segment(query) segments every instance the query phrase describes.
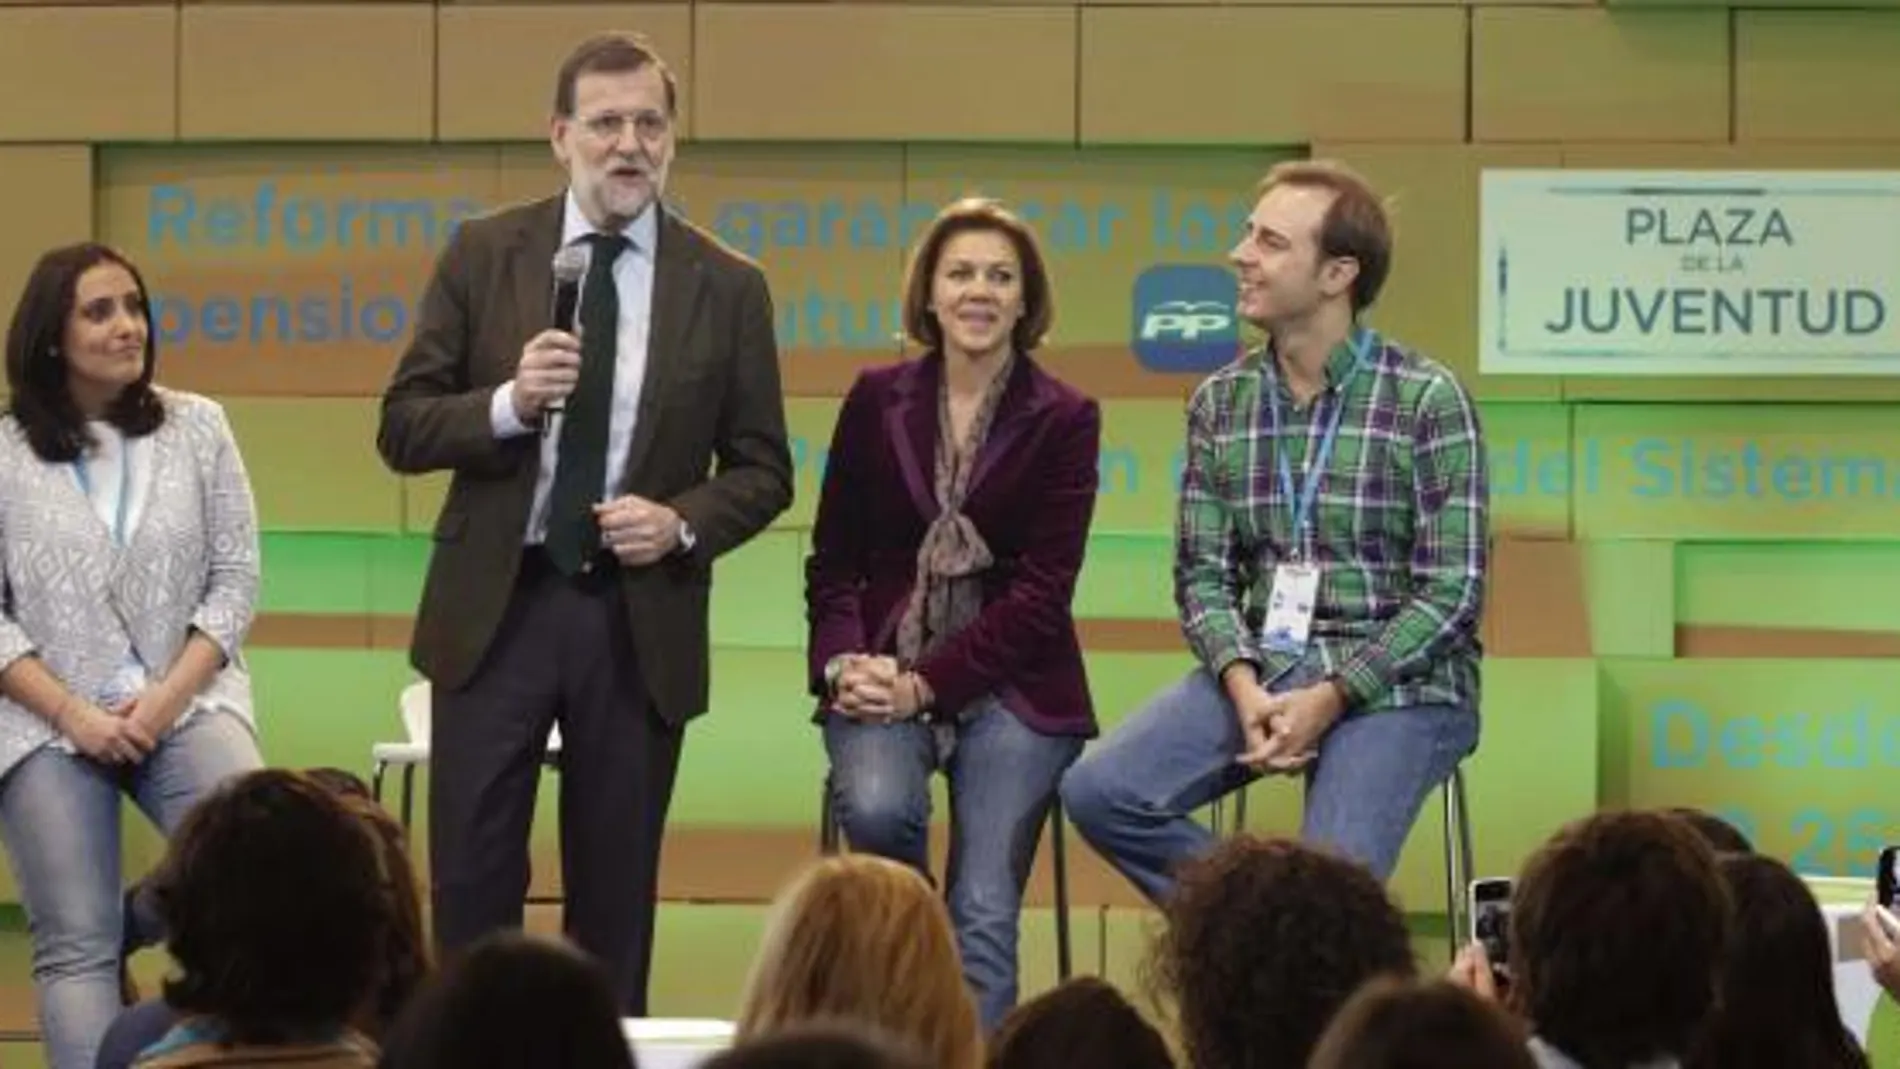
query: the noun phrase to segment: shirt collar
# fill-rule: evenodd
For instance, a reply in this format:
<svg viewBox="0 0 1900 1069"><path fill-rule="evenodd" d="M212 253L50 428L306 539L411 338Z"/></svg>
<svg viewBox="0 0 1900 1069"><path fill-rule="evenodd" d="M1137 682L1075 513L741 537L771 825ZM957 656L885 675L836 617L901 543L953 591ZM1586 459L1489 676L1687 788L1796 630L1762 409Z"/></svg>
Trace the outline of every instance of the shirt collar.
<svg viewBox="0 0 1900 1069"><path fill-rule="evenodd" d="M653 256L656 246L658 209L656 199L649 202L647 206L622 232L632 243L634 250L649 257ZM573 192L569 188L564 199L564 212L560 245L565 247L598 229L584 215Z"/></svg>
<svg viewBox="0 0 1900 1069"><path fill-rule="evenodd" d="M1329 389L1335 388L1345 381L1354 365L1358 360L1363 345L1368 363L1372 361L1381 345L1381 341L1377 333L1369 328L1356 324L1346 337L1332 349L1324 366L1325 387ZM1278 373L1277 358L1270 339L1262 352L1263 362L1273 366L1277 377Z"/></svg>

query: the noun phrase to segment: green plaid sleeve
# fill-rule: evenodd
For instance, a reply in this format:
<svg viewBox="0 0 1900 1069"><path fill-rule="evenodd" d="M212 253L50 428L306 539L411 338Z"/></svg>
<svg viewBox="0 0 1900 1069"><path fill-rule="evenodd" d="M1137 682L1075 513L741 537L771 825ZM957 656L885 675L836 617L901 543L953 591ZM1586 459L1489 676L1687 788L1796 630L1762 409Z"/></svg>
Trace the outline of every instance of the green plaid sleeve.
<svg viewBox="0 0 1900 1069"><path fill-rule="evenodd" d="M1339 669L1338 675L1354 704L1364 704L1380 696L1399 678L1416 673L1449 642L1474 627L1482 608L1488 551L1488 474L1479 418L1470 396L1455 379L1445 374L1421 393L1415 427L1415 541L1411 565L1414 587L1413 598Z"/></svg>
<svg viewBox="0 0 1900 1069"><path fill-rule="evenodd" d="M1228 500L1221 492L1217 462L1217 446L1221 435L1231 435L1231 403L1224 411L1215 379L1198 389L1188 407L1187 445L1178 510L1175 571L1176 601L1188 645L1203 665L1216 676L1237 660L1261 663L1240 611L1243 583L1241 547Z"/></svg>

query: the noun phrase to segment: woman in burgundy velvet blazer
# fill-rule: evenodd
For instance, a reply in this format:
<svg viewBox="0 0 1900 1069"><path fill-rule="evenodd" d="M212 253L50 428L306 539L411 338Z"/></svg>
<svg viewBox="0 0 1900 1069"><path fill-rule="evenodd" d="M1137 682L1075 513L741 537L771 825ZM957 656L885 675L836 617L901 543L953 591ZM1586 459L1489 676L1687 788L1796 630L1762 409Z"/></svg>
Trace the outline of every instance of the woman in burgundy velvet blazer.
<svg viewBox="0 0 1900 1069"><path fill-rule="evenodd" d="M926 352L920 359L862 372L842 403L826 467L807 568L810 681L831 764L830 788L837 817L853 848L904 861L928 873L929 776L939 770L947 776L952 813L947 896L966 975L985 1027L992 1029L1016 1002L1016 936L1022 891L1059 778L1097 728L1070 605L1098 489L1099 404L1049 375L1029 358L1052 322L1050 285L1034 236L1015 216L992 202L970 199L947 207L920 241L905 289L905 327Z"/></svg>

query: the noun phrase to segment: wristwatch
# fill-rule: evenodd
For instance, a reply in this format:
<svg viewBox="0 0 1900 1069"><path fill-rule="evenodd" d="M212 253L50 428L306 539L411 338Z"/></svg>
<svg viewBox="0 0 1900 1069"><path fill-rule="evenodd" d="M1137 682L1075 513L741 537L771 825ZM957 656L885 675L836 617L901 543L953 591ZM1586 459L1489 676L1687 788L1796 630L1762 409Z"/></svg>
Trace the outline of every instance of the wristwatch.
<svg viewBox="0 0 1900 1069"><path fill-rule="evenodd" d="M835 698L840 677L850 657L849 654L842 653L833 656L826 663L823 670L823 679L827 695Z"/></svg>

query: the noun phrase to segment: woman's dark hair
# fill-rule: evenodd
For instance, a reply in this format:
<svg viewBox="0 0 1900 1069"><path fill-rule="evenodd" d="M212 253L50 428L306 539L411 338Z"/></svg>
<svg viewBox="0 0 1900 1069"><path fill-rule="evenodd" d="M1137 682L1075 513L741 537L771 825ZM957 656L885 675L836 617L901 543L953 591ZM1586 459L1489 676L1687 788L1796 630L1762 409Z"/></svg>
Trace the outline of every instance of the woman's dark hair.
<svg viewBox="0 0 1900 1069"><path fill-rule="evenodd" d="M30 274L14 313L6 342L6 373L10 393L9 412L19 421L35 454L48 463L74 461L93 443L84 418L69 389L69 364L63 352L67 327L74 312L78 282L85 272L104 263L120 266L132 275L147 317L144 365L139 379L122 391L105 412L106 421L128 437L146 436L161 426L165 417L164 406L152 384L156 361L156 331L150 320L150 297L141 274L130 260L109 246L89 242L59 247L43 254Z"/></svg>
<svg viewBox="0 0 1900 1069"><path fill-rule="evenodd" d="M1688 824L1704 838L1717 853L1751 854L1755 849L1749 839L1734 825L1707 811L1691 807L1673 807L1663 811Z"/></svg>
<svg viewBox="0 0 1900 1069"><path fill-rule="evenodd" d="M988 1069L1060 1069L1067 1066L1089 1066L1095 1069L1173 1069L1173 1058L1160 1034L1116 988L1096 976L1077 976L1020 1005L1005 1018L988 1044Z"/></svg>
<svg viewBox="0 0 1900 1069"><path fill-rule="evenodd" d="M1364 986L1342 1007L1320 1042L1307 1069L1537 1069L1522 1029L1506 1012L1463 988L1441 979L1423 983L1381 978Z"/></svg>
<svg viewBox="0 0 1900 1069"><path fill-rule="evenodd" d="M930 308L934 277L948 240L964 232L998 233L1011 243L1022 271L1023 309L1011 332L1011 344L1017 352L1030 352L1042 343L1054 323L1053 287L1038 240L1029 226L1000 203L986 198L964 198L945 207L929 224L908 266L903 288L903 326L908 337L929 350L940 350L943 344L943 328Z"/></svg>
<svg viewBox="0 0 1900 1069"><path fill-rule="evenodd" d="M270 1045L294 1041L314 1031L348 1023L370 998L383 967L396 911L380 848L373 833L339 796L298 772L268 768L227 781L203 799L188 813L153 879L155 898L167 929L167 949L180 971L164 983L164 999L180 1012L217 1018L232 1043Z"/></svg>
<svg viewBox="0 0 1900 1069"><path fill-rule="evenodd" d="M1362 984L1379 975L1412 976L1416 968L1404 918L1369 869L1330 851L1286 839L1265 839L1243 834L1229 838L1205 858L1184 866L1164 910L1167 922L1153 948L1149 964L1151 982L1176 1003L1188 1061L1197 1069L1303 1066L1334 1014Z"/></svg>
<svg viewBox="0 0 1900 1069"><path fill-rule="evenodd" d="M1510 1000L1541 1038L1584 1066L1618 1066L1659 1058L1686 1057L1716 1005L1724 950L1731 930L1733 905L1708 842L1684 821L1658 810L1593 813L1562 828L1527 860L1514 890L1510 932L1514 972Z"/></svg>
<svg viewBox="0 0 1900 1069"><path fill-rule="evenodd" d="M603 966L564 941L511 930L483 938L447 964L413 1000L384 1049L383 1065L402 1069L633 1069L633 1060L612 983Z"/></svg>
<svg viewBox="0 0 1900 1069"><path fill-rule="evenodd" d="M860 1021L818 1019L738 1043L704 1062L703 1069L931 1069L929 1059L885 1030Z"/></svg>
<svg viewBox="0 0 1900 1069"><path fill-rule="evenodd" d="M377 1038L387 1033L432 972L432 959L422 916L421 898L408 849L406 833L401 824L365 792L361 795L351 792L341 794L344 806L365 822L377 838L389 884L393 912L384 957L372 1003L368 1008L367 1030ZM333 779L330 788L335 791L349 781Z"/></svg>
<svg viewBox="0 0 1900 1069"><path fill-rule="evenodd" d="M1731 854L1720 859L1720 870L1735 904L1736 923L1726 947L1719 1005L1686 1064L1689 1069L1868 1069L1868 1058L1843 1024L1834 987L1831 949L1823 915L1807 886L1783 863L1767 856Z"/></svg>

